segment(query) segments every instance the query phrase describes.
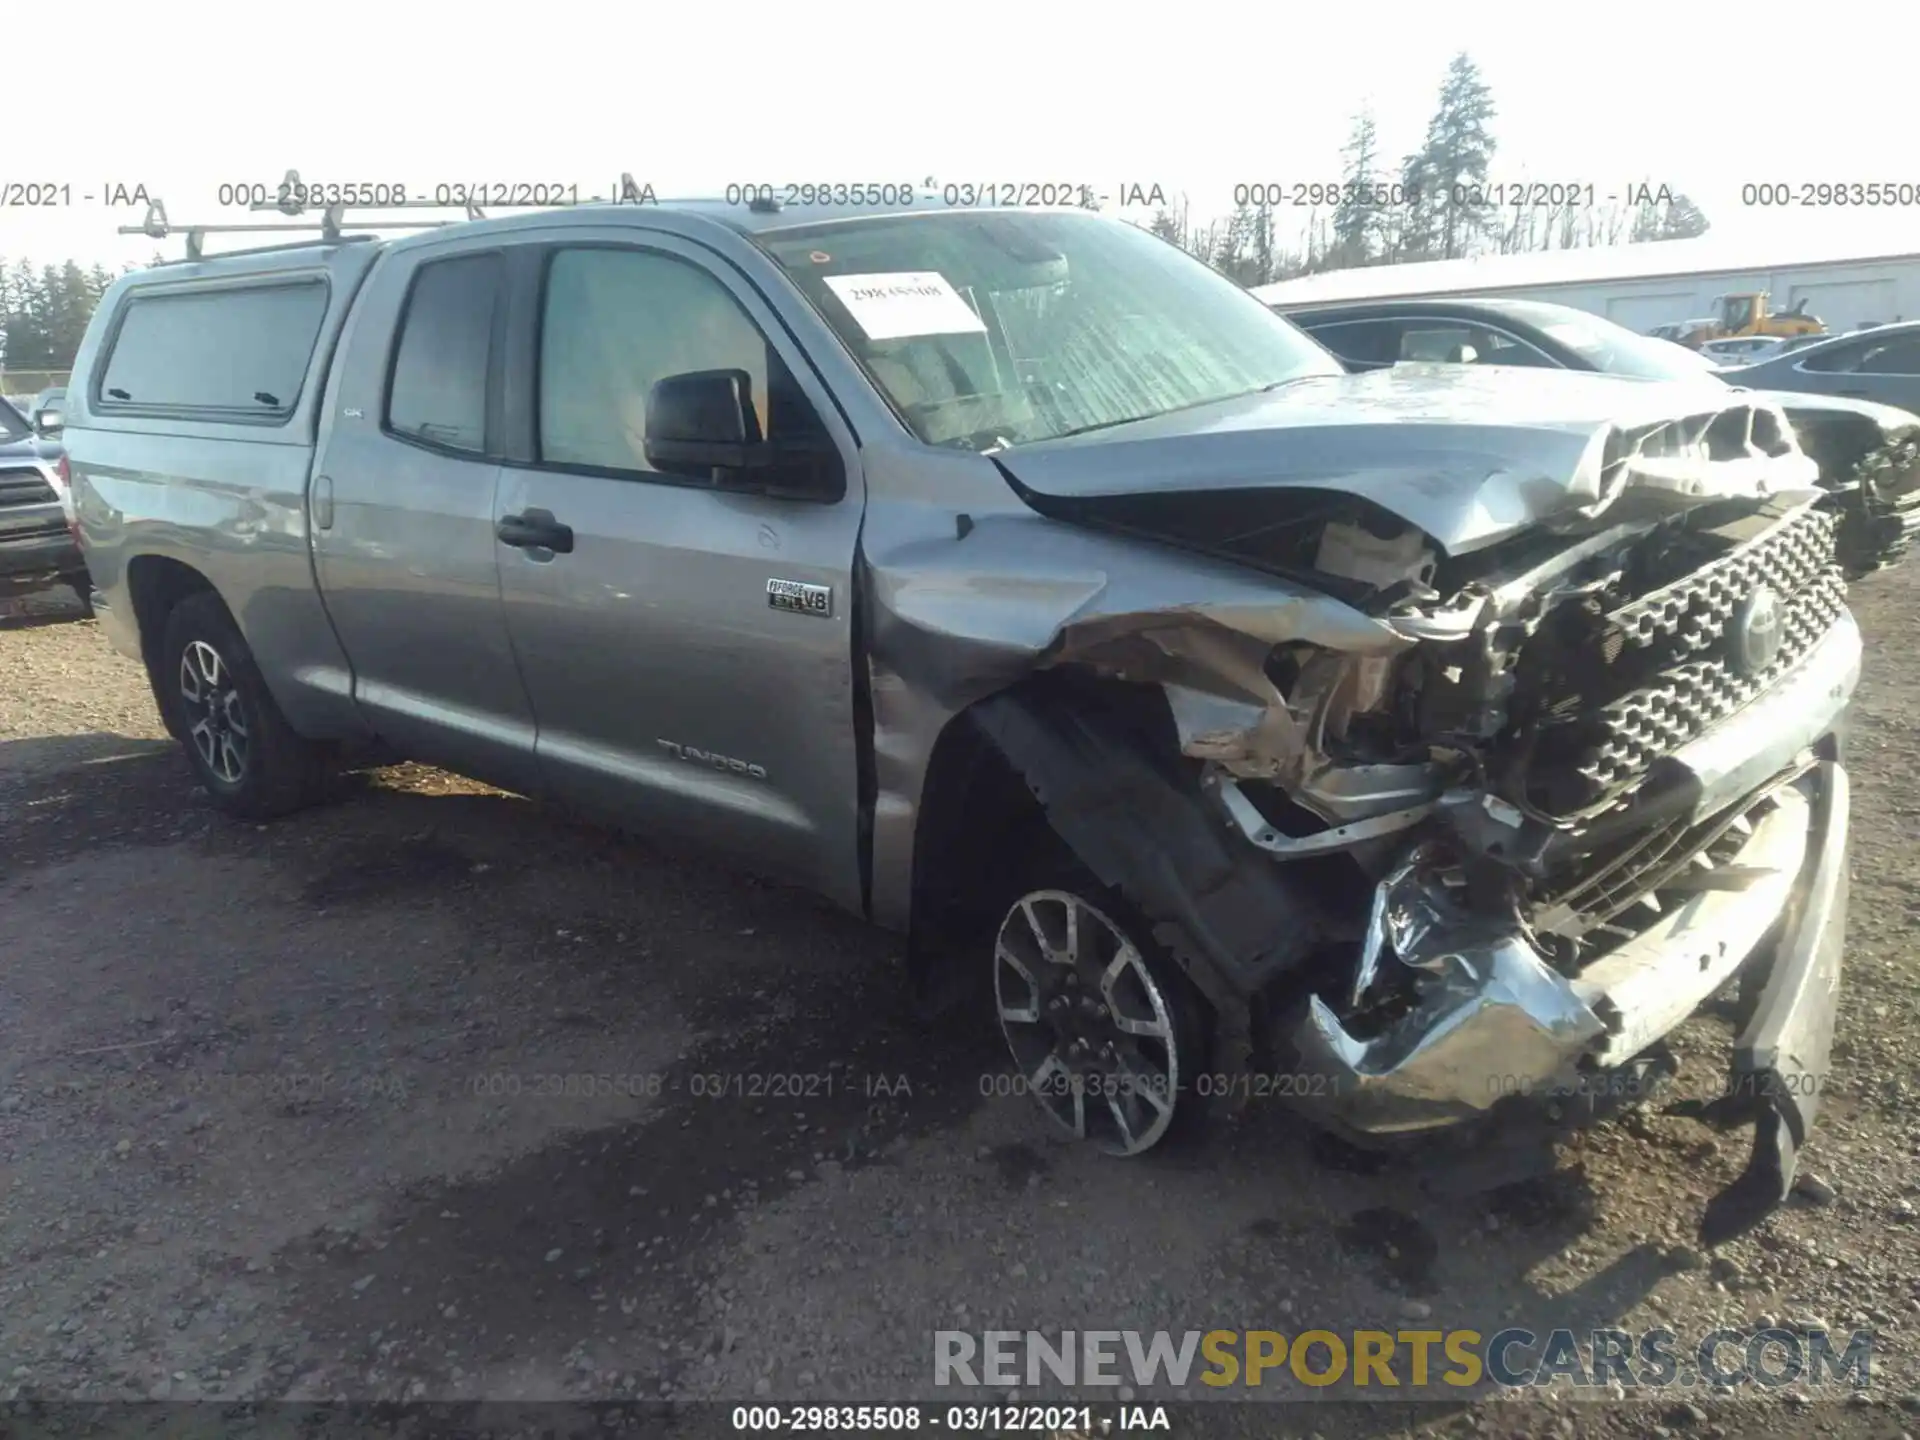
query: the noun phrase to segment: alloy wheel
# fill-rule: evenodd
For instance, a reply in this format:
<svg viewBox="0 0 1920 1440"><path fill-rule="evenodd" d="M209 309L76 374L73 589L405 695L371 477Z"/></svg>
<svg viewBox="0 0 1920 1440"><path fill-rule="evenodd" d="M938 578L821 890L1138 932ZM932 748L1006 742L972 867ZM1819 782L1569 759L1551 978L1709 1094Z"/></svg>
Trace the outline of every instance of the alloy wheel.
<svg viewBox="0 0 1920 1440"><path fill-rule="evenodd" d="M250 736L244 704L233 681L231 670L216 650L203 640L191 640L182 652L178 688L189 722L189 737L210 772L226 785L238 785L246 771Z"/></svg>
<svg viewBox="0 0 1920 1440"><path fill-rule="evenodd" d="M1182 1078L1171 1000L1124 929L1103 911L1071 891L1045 890L1027 893L1011 907L996 936L994 967L996 1004L1002 1028L1025 1086L1054 1121L1075 1136L1116 1155L1138 1155L1159 1142L1171 1124Z"/></svg>

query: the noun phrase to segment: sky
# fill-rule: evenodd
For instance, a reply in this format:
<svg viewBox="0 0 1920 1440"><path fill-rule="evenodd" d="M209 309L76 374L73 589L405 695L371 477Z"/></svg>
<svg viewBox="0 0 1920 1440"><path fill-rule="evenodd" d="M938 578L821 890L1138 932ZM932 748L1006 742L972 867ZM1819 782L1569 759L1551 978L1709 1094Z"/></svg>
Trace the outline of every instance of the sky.
<svg viewBox="0 0 1920 1440"><path fill-rule="evenodd" d="M1388 156L1417 145L1451 55L1463 49L1476 59L1497 105L1494 181L1592 182L1603 195L1642 180L1689 193L1723 236L1858 237L1862 253L1920 244L1920 204L1874 210L1743 207L1744 183L1880 180L1920 191L1920 152L1909 89L1878 74L1879 56L1911 53L1920 13L1884 3L1767 11L1700 0L1615 0L1598 7L1530 3L1159 4L968 0L965 5L652 6L555 0L515 7L207 0L186 8L102 0L56 26L57 47L9 66L8 144L0 189L30 181L71 186L70 206L0 209L0 257L117 265L183 246L114 234L142 214L100 203L111 185L161 195L174 222L263 220L218 206L221 183L276 182L292 166L308 181L399 183L420 194L443 182L552 182L604 194L624 170L662 195L720 194L729 183L1069 181L1111 195L1134 183L1186 196L1195 217L1228 211L1237 183L1335 180L1354 112L1372 106ZM1302 232L1306 212L1281 213L1282 240ZM38 30L15 25L6 44L32 49Z"/></svg>

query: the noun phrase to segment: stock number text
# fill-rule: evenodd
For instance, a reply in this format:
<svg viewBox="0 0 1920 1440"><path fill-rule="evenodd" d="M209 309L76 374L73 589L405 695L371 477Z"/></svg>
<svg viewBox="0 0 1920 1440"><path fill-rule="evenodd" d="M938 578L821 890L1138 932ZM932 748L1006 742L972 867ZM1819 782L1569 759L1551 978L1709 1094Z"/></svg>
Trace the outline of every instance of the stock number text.
<svg viewBox="0 0 1920 1440"><path fill-rule="evenodd" d="M862 1431L881 1430L891 1432L920 1430L923 1423L921 1408L915 1405L757 1405L733 1407L731 1419L734 1431Z"/></svg>
<svg viewBox="0 0 1920 1440"><path fill-rule="evenodd" d="M1740 201L1746 206L1811 208L1834 207L1861 208L1890 207L1910 207L1920 203L1920 182L1760 182L1743 184Z"/></svg>
<svg viewBox="0 0 1920 1440"><path fill-rule="evenodd" d="M360 181L315 182L275 182L234 182L220 184L215 192L218 205L248 208L271 205L285 207L331 206L336 204L369 206L406 204L409 198L408 188L404 183Z"/></svg>

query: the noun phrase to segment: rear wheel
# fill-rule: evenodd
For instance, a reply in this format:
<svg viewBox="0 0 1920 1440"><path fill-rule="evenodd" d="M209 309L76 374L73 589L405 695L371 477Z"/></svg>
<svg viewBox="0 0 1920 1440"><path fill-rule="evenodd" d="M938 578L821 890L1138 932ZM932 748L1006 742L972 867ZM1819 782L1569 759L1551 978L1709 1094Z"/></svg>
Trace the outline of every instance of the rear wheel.
<svg viewBox="0 0 1920 1440"><path fill-rule="evenodd" d="M1000 1024L1024 1087L1062 1130L1113 1155L1137 1156L1192 1128L1206 1104L1194 1085L1205 1060L1205 1005L1124 902L1082 876L1068 875L1051 885L1025 892L1009 908L995 937L993 961L995 1002Z"/></svg>
<svg viewBox="0 0 1920 1440"><path fill-rule="evenodd" d="M199 778L220 808L247 819L266 819L298 809L315 797L326 772L327 747L298 736L283 718L234 622L216 595L202 592L185 598L169 613L157 665L156 687L169 711L170 730L179 738Z"/></svg>

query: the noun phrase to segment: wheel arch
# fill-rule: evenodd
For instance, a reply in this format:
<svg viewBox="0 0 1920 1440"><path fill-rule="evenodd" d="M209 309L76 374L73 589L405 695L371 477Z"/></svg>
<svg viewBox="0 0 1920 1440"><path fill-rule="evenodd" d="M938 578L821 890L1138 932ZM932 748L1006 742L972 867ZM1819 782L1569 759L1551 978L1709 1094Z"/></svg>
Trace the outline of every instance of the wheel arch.
<svg viewBox="0 0 1920 1440"><path fill-rule="evenodd" d="M184 600L193 595L211 594L220 599L217 589L204 573L183 561L159 554L134 555L125 563L125 581L136 624L140 649L154 698L170 734L179 740L172 709L161 692L160 653L169 614ZM232 615L223 598L219 603Z"/></svg>
<svg viewBox="0 0 1920 1440"><path fill-rule="evenodd" d="M1104 701L1150 712L1156 704L1170 727L1171 717L1159 688L1135 685L1086 673L1053 670L1033 672L959 709L941 728L923 773L913 833L910 908L910 964L917 969L938 962L942 943L1000 916L987 913L995 894L991 877L1004 873L1038 835L1051 832L1046 810L1028 777L996 740L988 720L1000 708L1045 710Z"/></svg>
<svg viewBox="0 0 1920 1440"><path fill-rule="evenodd" d="M1116 892L1149 923L1153 939L1177 962L1219 1020L1226 1063L1243 1066L1253 1057L1260 999L1279 976L1305 962L1329 931L1328 919L1287 869L1235 839L1200 797L1196 765L1182 756L1170 707L1162 688L1064 667L1034 673L969 705L943 727L927 768L915 833L909 961L922 992L933 990L937 967L967 963L969 953L956 947L975 926L999 921L991 902L1020 864L1027 835L1055 835L1102 885Z"/></svg>

